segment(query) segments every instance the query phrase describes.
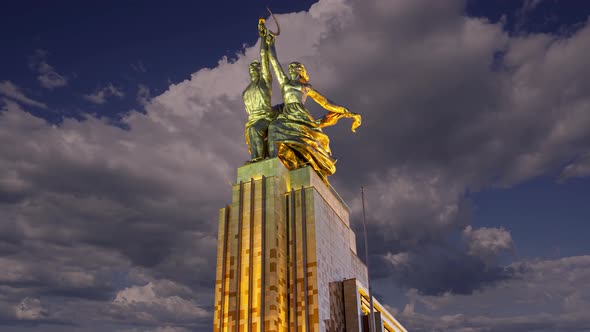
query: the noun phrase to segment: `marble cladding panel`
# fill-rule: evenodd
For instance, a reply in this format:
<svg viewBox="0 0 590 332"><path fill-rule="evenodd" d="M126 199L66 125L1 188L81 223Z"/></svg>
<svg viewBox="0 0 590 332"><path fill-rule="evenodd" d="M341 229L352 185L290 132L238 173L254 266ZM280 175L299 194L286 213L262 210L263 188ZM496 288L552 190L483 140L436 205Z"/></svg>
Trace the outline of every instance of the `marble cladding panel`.
<svg viewBox="0 0 590 332"><path fill-rule="evenodd" d="M287 328L288 295L287 275L287 249L285 203L284 194L286 190L284 180L276 177L267 178L266 213L266 236L265 255L266 259L265 266L265 281L264 285L265 289L265 331L285 331Z"/></svg>
<svg viewBox="0 0 590 332"><path fill-rule="evenodd" d="M349 236L350 240L350 244L349 246L352 251L356 256L357 254L357 250L356 235L352 229L350 229Z"/></svg>
<svg viewBox="0 0 590 332"><path fill-rule="evenodd" d="M295 237L293 238L293 224L290 224L290 247L292 252L293 239L295 238L296 286L296 292L291 291L291 295L295 297L297 314L292 311L291 317L297 317L297 330L305 327L307 322L310 330L302 329L309 332L322 331L319 320L318 286L317 279L317 264L315 248L315 229L313 226L314 212L309 203L314 197L307 197L314 190L310 188L305 189L305 202L302 201L302 190L293 190L294 197L294 205L288 207L293 209L295 220ZM291 290L293 290L293 278L291 278ZM293 330L294 328L294 322L291 318L291 324ZM293 274L292 264L291 260L290 269Z"/></svg>
<svg viewBox="0 0 590 332"><path fill-rule="evenodd" d="M330 305L330 320L325 321L326 332L340 332L345 330L346 326L344 307L344 298L343 283L338 281L329 283Z"/></svg>
<svg viewBox="0 0 590 332"><path fill-rule="evenodd" d="M310 188L310 192L309 196L314 198L308 204L313 207L314 215L313 223L315 230L315 238L317 262L318 297L320 315L319 318L321 324L331 320L329 286L331 282L339 281L350 278L356 278L365 279L366 270L363 265L357 265L360 261L354 252L350 248L351 243L350 238L352 232L348 225L348 220L343 223L340 216L333 208L333 201L329 201L314 188ZM325 332L326 326L323 325L321 330Z"/></svg>
<svg viewBox="0 0 590 332"><path fill-rule="evenodd" d="M360 259L357 255L352 255L351 258L351 269L355 278L364 285L367 285L367 270L366 266Z"/></svg>
<svg viewBox="0 0 590 332"><path fill-rule="evenodd" d="M357 332L361 331L360 308L360 303L358 295L357 281L354 279L347 279L343 281L343 291L345 315L346 327L346 332Z"/></svg>

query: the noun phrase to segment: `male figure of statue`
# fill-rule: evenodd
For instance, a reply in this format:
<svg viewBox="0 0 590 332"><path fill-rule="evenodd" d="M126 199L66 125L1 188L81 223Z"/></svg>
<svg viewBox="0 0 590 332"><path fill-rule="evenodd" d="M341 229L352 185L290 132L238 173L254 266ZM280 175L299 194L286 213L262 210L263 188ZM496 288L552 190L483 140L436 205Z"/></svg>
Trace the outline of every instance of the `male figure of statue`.
<svg viewBox="0 0 590 332"><path fill-rule="evenodd" d="M248 120L245 126L245 138L248 145L251 158L250 162L256 162L269 157L267 140L269 123L276 117L276 112L271 106L272 80L269 68L268 45L264 39L269 32L266 28L264 19L259 19L258 31L261 38L260 47L260 61L256 60L250 64L249 70L251 81L242 94L246 111L249 115Z"/></svg>

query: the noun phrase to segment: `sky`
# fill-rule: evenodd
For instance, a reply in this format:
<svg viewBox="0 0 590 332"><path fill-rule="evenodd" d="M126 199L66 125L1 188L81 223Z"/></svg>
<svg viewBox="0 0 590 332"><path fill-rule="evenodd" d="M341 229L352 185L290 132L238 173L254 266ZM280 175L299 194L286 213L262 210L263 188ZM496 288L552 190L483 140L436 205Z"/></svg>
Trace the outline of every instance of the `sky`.
<svg viewBox="0 0 590 332"><path fill-rule="evenodd" d="M363 125L353 134L346 123L326 129L338 169L329 181L352 208L351 221L362 249L360 186L365 187L372 286L378 298L409 331L501 332L590 331L590 146L590 3L582 0L442 0L201 1L168 3L153 1L52 2L24 0L5 4L0 15L0 271L0 331L55 331L178 332L211 330L218 210L230 201L237 168L249 158L242 131L247 118L240 95L248 83L248 64L258 56L257 21L271 6L283 31L277 39L277 54L283 65L296 60L305 64L312 84L331 100L363 115ZM316 118L324 111L310 100L307 105Z"/></svg>

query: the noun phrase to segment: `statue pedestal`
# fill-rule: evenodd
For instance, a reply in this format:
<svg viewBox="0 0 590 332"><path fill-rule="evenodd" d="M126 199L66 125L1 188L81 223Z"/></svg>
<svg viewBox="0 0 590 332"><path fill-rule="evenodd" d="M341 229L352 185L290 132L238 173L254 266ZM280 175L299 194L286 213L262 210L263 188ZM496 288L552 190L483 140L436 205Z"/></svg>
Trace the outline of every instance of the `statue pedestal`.
<svg viewBox="0 0 590 332"><path fill-rule="evenodd" d="M360 301L357 296L358 288L353 288L351 297L344 294L344 279L356 279L356 284L366 284L366 266L357 258L355 236L349 225L349 209L335 192L323 182L310 167L290 171L276 158L242 166L238 170L237 184L233 185L232 204L220 209L214 322L214 331L342 331L345 321L357 323L346 327L346 331L360 331Z"/></svg>

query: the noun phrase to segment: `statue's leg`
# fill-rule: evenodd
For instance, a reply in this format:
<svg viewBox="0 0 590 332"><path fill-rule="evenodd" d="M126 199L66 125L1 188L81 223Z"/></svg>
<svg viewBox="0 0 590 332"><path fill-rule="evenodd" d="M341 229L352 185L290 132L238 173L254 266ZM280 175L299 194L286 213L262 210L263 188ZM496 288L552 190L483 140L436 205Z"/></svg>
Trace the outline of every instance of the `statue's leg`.
<svg viewBox="0 0 590 332"><path fill-rule="evenodd" d="M274 123L271 123L268 128L268 141L267 139L268 154L270 158L273 158L278 156L278 148L276 143L277 131L277 127L272 124Z"/></svg>
<svg viewBox="0 0 590 332"><path fill-rule="evenodd" d="M267 156L266 149L267 151L266 143L268 128L269 121L265 119L261 119L256 122L248 128L248 132L250 144L251 154L251 161L257 161L263 159Z"/></svg>
<svg viewBox="0 0 590 332"><path fill-rule="evenodd" d="M268 139L268 135L267 136L266 134L266 138L263 145L263 152L264 158L269 158L270 154L269 153ZM268 134L268 130L267 129L267 134Z"/></svg>

